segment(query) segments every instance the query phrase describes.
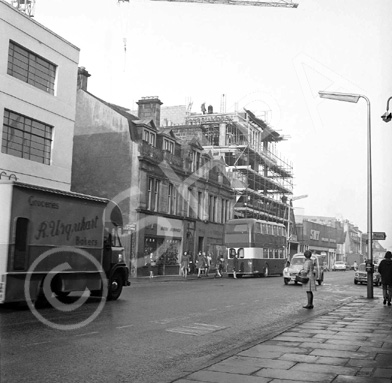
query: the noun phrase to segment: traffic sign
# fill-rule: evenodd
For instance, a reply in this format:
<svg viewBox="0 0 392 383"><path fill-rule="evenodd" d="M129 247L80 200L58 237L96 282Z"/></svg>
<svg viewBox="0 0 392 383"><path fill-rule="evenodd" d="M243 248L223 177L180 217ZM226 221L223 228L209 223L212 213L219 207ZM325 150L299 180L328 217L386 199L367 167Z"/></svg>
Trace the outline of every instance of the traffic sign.
<svg viewBox="0 0 392 383"><path fill-rule="evenodd" d="M386 238L386 233L384 232L373 232L372 235L372 239L375 240L385 240Z"/></svg>

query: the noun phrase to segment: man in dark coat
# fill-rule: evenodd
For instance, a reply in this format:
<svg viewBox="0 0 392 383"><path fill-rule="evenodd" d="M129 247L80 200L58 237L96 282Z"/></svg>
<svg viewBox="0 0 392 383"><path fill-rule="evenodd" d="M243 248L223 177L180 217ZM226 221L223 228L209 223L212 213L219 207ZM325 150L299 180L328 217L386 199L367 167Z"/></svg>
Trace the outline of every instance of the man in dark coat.
<svg viewBox="0 0 392 383"><path fill-rule="evenodd" d="M381 275L381 279L383 288L383 298L384 296L383 304L385 305L388 300L388 305L391 306L392 290L392 253L388 250L385 255L383 260L381 261L379 265L378 270Z"/></svg>

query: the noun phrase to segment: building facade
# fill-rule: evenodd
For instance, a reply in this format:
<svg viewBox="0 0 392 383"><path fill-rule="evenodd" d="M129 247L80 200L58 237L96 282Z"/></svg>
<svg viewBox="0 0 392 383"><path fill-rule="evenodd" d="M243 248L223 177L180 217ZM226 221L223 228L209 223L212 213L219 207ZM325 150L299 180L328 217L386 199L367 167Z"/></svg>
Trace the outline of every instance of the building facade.
<svg viewBox="0 0 392 383"><path fill-rule="evenodd" d="M276 145L285 138L247 109L242 112L224 113L214 113L213 107L209 106L200 113L184 113L184 123L175 125L174 123L165 129L172 131L181 142L189 142L194 136L198 139L204 149L210 153L212 157L224 163L231 185L235 193L234 218L253 218L285 224L291 230L286 236L295 238L295 227L293 213L289 206L289 197L292 193L293 187L293 179L292 166L277 153ZM285 248L279 254L287 253L289 249Z"/></svg>
<svg viewBox="0 0 392 383"><path fill-rule="evenodd" d="M344 229L339 220L328 217L304 216L296 216L296 227L299 246L299 252L303 252L306 250L310 250L315 253L325 256L324 262L326 267L330 269L336 260L342 260L339 248L344 241Z"/></svg>
<svg viewBox="0 0 392 383"><path fill-rule="evenodd" d="M76 101L76 84L79 56L79 49L9 4L0 0L0 46L2 47L0 59L0 117L3 122L1 132L0 179L12 179L31 184L65 190L71 190L72 146Z"/></svg>
<svg viewBox="0 0 392 383"><path fill-rule="evenodd" d="M170 130L160 129L160 106L162 102L156 97L145 97L138 101L138 117L134 116L124 108L106 102L96 97L87 91L87 81L89 74L84 68L80 68L74 143L74 158L72 172L72 190L112 199L119 205L123 213L124 229L123 241L133 277L145 274L150 257L154 260L156 274L178 274L181 255L184 251L192 252L193 258L198 251L210 252L214 258L224 253L223 240L223 232L224 222L232 217L233 193L223 164L208 154L196 139L183 146Z"/></svg>

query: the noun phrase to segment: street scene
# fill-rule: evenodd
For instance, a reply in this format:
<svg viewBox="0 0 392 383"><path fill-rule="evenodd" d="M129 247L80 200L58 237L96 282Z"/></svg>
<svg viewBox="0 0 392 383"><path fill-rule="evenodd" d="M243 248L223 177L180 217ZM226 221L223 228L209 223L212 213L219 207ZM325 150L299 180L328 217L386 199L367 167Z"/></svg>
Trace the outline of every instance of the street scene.
<svg viewBox="0 0 392 383"><path fill-rule="evenodd" d="M361 297L366 297L366 286L354 285L354 270L345 273L327 271L324 283L315 291L314 311L305 311L302 307L306 300L306 295L300 284L284 285L282 277L233 279L225 276L219 280L212 276L201 279L191 275L186 281L180 277L142 278L124 290L123 294L118 301L108 303L95 321L83 328L70 332L63 332L44 325L35 319L27 307L1 308L1 322L0 333L2 341L1 370L1 382L61 381L66 382L172 382L192 372L201 370L215 361L229 358L267 339L273 334L287 330L300 323L316 320L321 315ZM59 324L72 323L83 320L87 314L95 309L96 302L91 300L83 306L82 311L69 315L44 306L39 311L51 321ZM392 339L389 334L385 339L385 349L390 357ZM375 288L376 305L383 308L379 298L382 294L381 288ZM221 376L220 380L195 380L210 382L226 382ZM390 331L390 322L384 327ZM364 366L356 371L364 372ZM390 320L391 311L387 309Z"/></svg>
<svg viewBox="0 0 392 383"><path fill-rule="evenodd" d="M336 383L391 383L392 377L392 208L390 171L392 57L384 49L392 45L389 16L392 9L390 0L333 0L326 2L307 0L0 0L0 118L2 122L0 165L0 382L265 383L315 382Z"/></svg>

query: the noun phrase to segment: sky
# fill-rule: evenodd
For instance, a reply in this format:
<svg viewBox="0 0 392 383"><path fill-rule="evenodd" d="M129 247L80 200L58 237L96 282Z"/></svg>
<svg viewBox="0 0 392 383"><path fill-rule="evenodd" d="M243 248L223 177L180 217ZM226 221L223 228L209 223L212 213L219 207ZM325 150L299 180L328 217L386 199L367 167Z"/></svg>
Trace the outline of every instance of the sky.
<svg viewBox="0 0 392 383"><path fill-rule="evenodd" d="M386 111L387 99L392 96L392 35L390 31L391 0L298 0L298 9L185 3L162 1L136 0L120 4L115 0L36 0L34 19L81 49L79 66L84 66L90 74L88 91L105 100L135 110L137 101L143 96L158 96L165 106L184 105L192 101L192 112L200 112L201 104L211 105L219 112L223 94L227 111L241 110L245 107L266 118L269 125L288 139L276 146L278 154L292 164L294 176L293 196L308 195L292 203L301 214L326 216L347 219L363 232L367 233L367 160L367 103L362 97L357 104L318 98L318 91L323 90L362 94L370 99L371 109L373 231L386 232L387 238L381 245L392 251L392 159L390 147L392 142L392 122L386 123L379 117Z"/></svg>

